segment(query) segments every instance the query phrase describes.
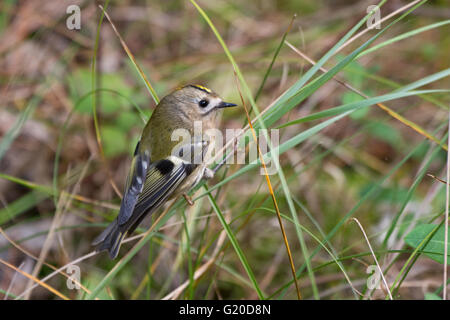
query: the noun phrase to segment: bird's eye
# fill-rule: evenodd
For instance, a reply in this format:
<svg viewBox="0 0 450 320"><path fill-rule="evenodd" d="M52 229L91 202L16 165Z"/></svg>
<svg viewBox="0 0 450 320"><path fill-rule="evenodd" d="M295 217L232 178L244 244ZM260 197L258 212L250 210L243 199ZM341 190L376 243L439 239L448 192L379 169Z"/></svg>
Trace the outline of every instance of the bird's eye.
<svg viewBox="0 0 450 320"><path fill-rule="evenodd" d="M200 107L205 108L207 105L208 107L209 101L207 100L203 99L199 101L199 105Z"/></svg>

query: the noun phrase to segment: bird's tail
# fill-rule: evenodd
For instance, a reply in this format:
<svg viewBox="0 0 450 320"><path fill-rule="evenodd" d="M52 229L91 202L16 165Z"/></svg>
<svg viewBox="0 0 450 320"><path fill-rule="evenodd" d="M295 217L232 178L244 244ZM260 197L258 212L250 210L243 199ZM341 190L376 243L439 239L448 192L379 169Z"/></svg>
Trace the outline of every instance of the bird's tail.
<svg viewBox="0 0 450 320"><path fill-rule="evenodd" d="M121 243L127 232L120 231L117 221L118 220L114 220L92 243L92 245L96 246L96 250L99 251L108 250L110 258L112 259L116 258L120 248Z"/></svg>

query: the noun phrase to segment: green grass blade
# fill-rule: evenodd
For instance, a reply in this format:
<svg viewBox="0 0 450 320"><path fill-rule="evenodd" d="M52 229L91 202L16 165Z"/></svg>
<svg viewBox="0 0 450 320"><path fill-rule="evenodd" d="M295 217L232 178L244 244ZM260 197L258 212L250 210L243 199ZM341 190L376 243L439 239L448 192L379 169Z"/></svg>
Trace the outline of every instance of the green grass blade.
<svg viewBox="0 0 450 320"><path fill-rule="evenodd" d="M369 107L379 103L416 95L425 94L438 93L449 92L450 90L425 90L404 92L403 87L402 90L397 90L392 93L375 97L362 100L350 103L335 107L311 114L307 116L285 123L276 128L282 128L290 126L297 124L308 122L320 119L327 117L334 116L350 110L354 111L363 108Z"/></svg>
<svg viewBox="0 0 450 320"><path fill-rule="evenodd" d="M246 270L248 276L258 296L262 300L264 300L264 296L257 282L252 270L250 266L231 229L225 219L215 200L209 192L207 187L205 184L204 188L208 193L208 197L211 205L216 213L218 218L227 234L228 237L245 270Z"/></svg>
<svg viewBox="0 0 450 320"><path fill-rule="evenodd" d="M407 32L395 37L376 45L371 48L364 51L358 56L358 58L375 51L381 48L402 40L432 29L436 28L450 24L450 20L445 20L439 22L428 25L414 30Z"/></svg>
<svg viewBox="0 0 450 320"><path fill-rule="evenodd" d="M270 64L264 75L262 82L259 87L255 95L255 102L257 101L263 89L269 75L277 58L287 36L290 30L295 19L296 15L295 14L292 18L290 23L287 29L283 35L281 40L278 46L275 51L274 56L273 56Z"/></svg>
<svg viewBox="0 0 450 320"><path fill-rule="evenodd" d="M410 91L418 88L436 81L449 76L450 74L450 68L443 70L434 74L427 76L410 84L396 90L393 92L406 91Z"/></svg>
<svg viewBox="0 0 450 320"><path fill-rule="evenodd" d="M34 207L49 196L37 191L33 191L26 194L12 202L0 210L0 225L1 225L15 218L21 214Z"/></svg>
<svg viewBox="0 0 450 320"><path fill-rule="evenodd" d="M318 291L308 257L309 256L307 247L303 237L301 228L298 227L299 224L295 206L290 195L290 192L282 169L280 165L279 160L275 153L271 153L271 159L275 165L279 177L281 182L283 191L293 219L297 222L295 228L305 260L307 264L312 288L313 288L314 297L318 300ZM217 30L212 22L206 14L197 4L194 0L190 0L208 24L223 48L230 62L233 66L235 72L241 84L244 93L251 105L253 110L258 118L258 122L261 128L266 129L265 125L260 116L259 118L260 113L253 97L251 91L230 51ZM263 133L270 149L273 149L272 146L271 140L268 136L267 130L263 130ZM287 252L289 256L289 250L286 243Z"/></svg>

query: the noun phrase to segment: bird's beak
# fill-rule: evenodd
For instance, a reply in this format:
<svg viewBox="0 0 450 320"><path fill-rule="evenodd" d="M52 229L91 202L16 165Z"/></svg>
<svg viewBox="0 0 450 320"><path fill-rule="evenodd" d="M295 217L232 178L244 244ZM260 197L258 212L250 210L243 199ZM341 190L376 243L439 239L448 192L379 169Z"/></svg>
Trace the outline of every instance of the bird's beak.
<svg viewBox="0 0 450 320"><path fill-rule="evenodd" d="M225 102L223 101L219 103L217 107L218 108L225 108L237 106L236 104Z"/></svg>

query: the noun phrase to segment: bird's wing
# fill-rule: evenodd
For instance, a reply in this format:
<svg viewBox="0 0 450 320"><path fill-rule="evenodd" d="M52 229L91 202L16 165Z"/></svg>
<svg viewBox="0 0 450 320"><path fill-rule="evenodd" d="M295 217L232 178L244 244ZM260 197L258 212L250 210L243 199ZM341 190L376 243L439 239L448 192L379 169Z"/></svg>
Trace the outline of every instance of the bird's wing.
<svg viewBox="0 0 450 320"><path fill-rule="evenodd" d="M91 244L100 246L100 250L107 249L112 250L116 253L112 254L114 257L117 253L118 247L125 233L121 232L127 230L119 230L119 226L127 222L131 217L138 200L139 196L143 190L146 179L147 172L150 166L150 160L149 151L139 152L139 148L140 142L136 146L129 174L126 183L124 195L121 204L120 210L118 215L114 222L109 225Z"/></svg>
<svg viewBox="0 0 450 320"><path fill-rule="evenodd" d="M170 156L162 160L151 162L148 150L140 148L138 143L135 152L127 182L119 213L116 219L94 240L93 245L98 246L98 251L108 250L111 258L115 258L118 253L122 239L128 234L133 232L146 215L150 214L162 205L185 180L197 166L197 164L193 164L176 156Z"/></svg>
<svg viewBox="0 0 450 320"><path fill-rule="evenodd" d="M145 164L146 158L142 153L138 152L133 161L127 185L127 190L123 198L119 214L117 218L119 229L131 233L147 214L151 213L162 205L167 199L194 169L195 165L186 162L174 156L169 156L168 158L153 162L146 168Z"/></svg>
<svg viewBox="0 0 450 320"><path fill-rule="evenodd" d="M127 180L126 184L125 191L121 204L120 210L117 219L119 225L123 224L130 219L138 200L139 196L144 188L147 173L151 165L150 160L149 151L142 152L138 152L139 144L138 144L132 161L130 171Z"/></svg>

